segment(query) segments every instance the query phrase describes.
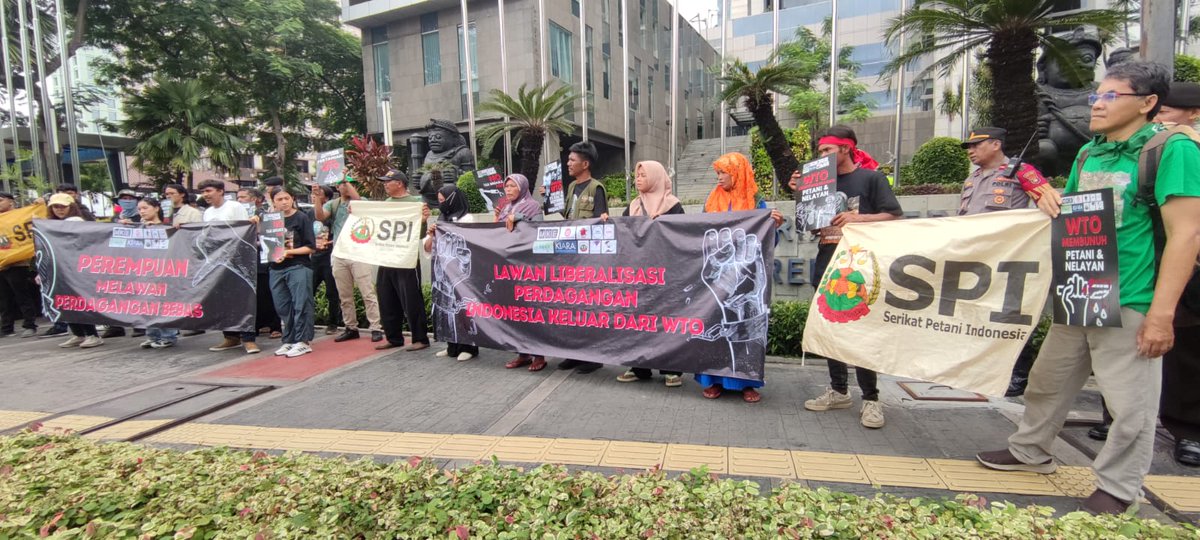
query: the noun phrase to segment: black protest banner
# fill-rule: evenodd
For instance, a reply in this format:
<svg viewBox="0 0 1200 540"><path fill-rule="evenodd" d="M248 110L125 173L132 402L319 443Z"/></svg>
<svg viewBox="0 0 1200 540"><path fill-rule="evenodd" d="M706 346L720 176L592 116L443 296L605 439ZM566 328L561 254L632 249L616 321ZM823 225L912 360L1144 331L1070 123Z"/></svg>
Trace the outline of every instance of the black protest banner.
<svg viewBox="0 0 1200 540"><path fill-rule="evenodd" d="M506 205L507 201L504 191L505 180L495 167L491 167L476 171L476 176L479 192L483 196L488 208L489 213Z"/></svg>
<svg viewBox="0 0 1200 540"><path fill-rule="evenodd" d="M258 226L260 248L259 263L264 264L280 259L288 248L288 235L283 214L279 212L268 212L262 214Z"/></svg>
<svg viewBox="0 0 1200 540"><path fill-rule="evenodd" d="M545 192L545 199L543 203L544 213L549 214L561 212L565 210L565 197L562 171L562 167L559 161L547 163L543 177L543 185Z"/></svg>
<svg viewBox="0 0 1200 540"><path fill-rule="evenodd" d="M766 210L729 213L661 216L657 219L631 218L521 223L510 233L500 224L439 224L434 252L432 301L438 340L527 353L621 365L762 380L767 338L770 263L773 259L774 227Z"/></svg>
<svg viewBox="0 0 1200 540"><path fill-rule="evenodd" d="M814 231L830 226L834 216L845 208L839 208L840 199L837 189L837 175L836 162L833 156L825 156L806 163L801 167L801 177L797 183L797 189L795 193L796 205L796 230Z"/></svg>
<svg viewBox="0 0 1200 540"><path fill-rule="evenodd" d="M1114 201L1112 189L1101 189L1064 195L1059 217L1053 220L1051 227L1054 306L1054 323L1083 326L1118 327L1122 325L1120 312Z"/></svg>
<svg viewBox="0 0 1200 540"><path fill-rule="evenodd" d="M247 331L254 329L257 246L257 230L249 222L214 222L185 224L178 229L170 227L130 227L101 223L35 219L35 259L46 316L55 322L83 323L145 328L150 326L188 330L232 330Z"/></svg>
<svg viewBox="0 0 1200 540"><path fill-rule="evenodd" d="M317 168L316 184L320 185L332 185L341 181L345 176L345 160L344 149L338 149L319 153L316 164Z"/></svg>

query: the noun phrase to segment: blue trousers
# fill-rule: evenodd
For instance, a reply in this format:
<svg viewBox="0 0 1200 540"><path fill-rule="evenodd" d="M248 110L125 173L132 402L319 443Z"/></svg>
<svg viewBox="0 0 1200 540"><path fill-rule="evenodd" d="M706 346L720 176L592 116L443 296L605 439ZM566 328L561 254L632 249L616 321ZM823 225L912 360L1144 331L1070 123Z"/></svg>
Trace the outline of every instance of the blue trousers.
<svg viewBox="0 0 1200 540"><path fill-rule="evenodd" d="M295 265L279 269L274 268L270 269L270 286L276 310L282 322L283 330L282 343L291 344L311 341L314 336L314 300L312 288L313 280L311 268L303 265Z"/></svg>

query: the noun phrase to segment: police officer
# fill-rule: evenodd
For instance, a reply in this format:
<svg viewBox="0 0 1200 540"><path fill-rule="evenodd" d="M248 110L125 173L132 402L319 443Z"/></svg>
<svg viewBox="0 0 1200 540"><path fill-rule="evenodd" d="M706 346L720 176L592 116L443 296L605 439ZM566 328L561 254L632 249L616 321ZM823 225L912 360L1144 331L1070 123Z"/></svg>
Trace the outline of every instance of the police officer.
<svg viewBox="0 0 1200 540"><path fill-rule="evenodd" d="M1042 200L1045 194L1054 190L1039 171L1030 164L1022 162L1015 173L1010 170L1009 159L1001 150L1007 130L993 127L983 127L973 130L960 146L967 150L970 161L978 167L965 181L958 215L963 216L1005 210L1027 208L1031 200L1036 202ZM1029 351L1023 350L1013 370L1006 396L1018 396L1023 394L1028 381L1028 375L1035 356ZM1046 202L1053 200L1051 196L1045 198Z"/></svg>

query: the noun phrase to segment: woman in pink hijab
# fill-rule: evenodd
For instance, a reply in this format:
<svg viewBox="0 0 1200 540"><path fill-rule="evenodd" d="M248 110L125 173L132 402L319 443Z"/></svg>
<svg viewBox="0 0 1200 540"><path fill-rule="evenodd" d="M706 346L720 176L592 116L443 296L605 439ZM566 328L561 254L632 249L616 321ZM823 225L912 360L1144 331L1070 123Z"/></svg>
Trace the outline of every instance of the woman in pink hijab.
<svg viewBox="0 0 1200 540"><path fill-rule="evenodd" d="M543 221L542 207L530 192L529 181L523 174L512 174L507 177L504 185L505 195L509 203L497 211L497 222L504 222L510 232L517 221ZM506 369L514 369L527 366L529 371L540 371L546 367L546 362L544 356L519 353L517 357L505 364Z"/></svg>

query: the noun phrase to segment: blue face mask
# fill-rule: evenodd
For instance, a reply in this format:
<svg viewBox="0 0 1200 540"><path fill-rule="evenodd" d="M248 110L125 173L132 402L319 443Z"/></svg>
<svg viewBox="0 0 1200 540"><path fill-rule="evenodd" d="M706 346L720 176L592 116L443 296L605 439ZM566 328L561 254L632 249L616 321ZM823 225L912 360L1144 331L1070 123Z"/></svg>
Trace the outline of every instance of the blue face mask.
<svg viewBox="0 0 1200 540"><path fill-rule="evenodd" d="M136 211L137 201L135 200L121 199L117 201L117 202L123 213L131 213Z"/></svg>

